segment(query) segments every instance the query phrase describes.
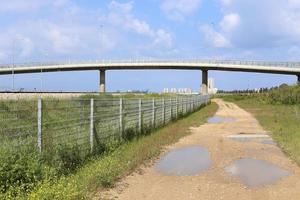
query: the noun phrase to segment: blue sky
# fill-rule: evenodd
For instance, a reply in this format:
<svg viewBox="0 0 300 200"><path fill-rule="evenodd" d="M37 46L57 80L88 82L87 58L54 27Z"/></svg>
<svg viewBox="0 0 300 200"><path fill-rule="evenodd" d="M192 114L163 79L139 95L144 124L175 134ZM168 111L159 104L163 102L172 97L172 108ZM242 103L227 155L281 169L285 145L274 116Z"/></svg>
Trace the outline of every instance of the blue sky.
<svg viewBox="0 0 300 200"><path fill-rule="evenodd" d="M0 63L12 63L13 54L16 62L68 60L125 59L134 58L187 59L191 58L204 59L232 59L255 60L300 61L300 0L169 0L92 0L88 1L80 0L0 0ZM107 76L107 86L109 91L134 89L160 91L165 87L191 88L195 91L199 91L201 79L201 73L196 71L108 71ZM69 72L67 73L54 73L23 75L16 75L16 87L31 90L35 88L40 89L40 80L43 79L43 88L50 91L98 91L99 72ZM220 89L239 89L268 87L284 83L292 84L296 82L296 78L292 76L260 74L251 73L211 72L208 74L215 79L216 86ZM11 89L11 76L0 76L0 90Z"/></svg>

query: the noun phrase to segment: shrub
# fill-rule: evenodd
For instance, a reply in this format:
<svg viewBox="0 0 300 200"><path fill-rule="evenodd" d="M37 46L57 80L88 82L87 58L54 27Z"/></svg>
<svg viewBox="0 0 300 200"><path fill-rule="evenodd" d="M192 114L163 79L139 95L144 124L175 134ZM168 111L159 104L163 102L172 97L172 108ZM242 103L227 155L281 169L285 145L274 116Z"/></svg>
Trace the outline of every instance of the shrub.
<svg viewBox="0 0 300 200"><path fill-rule="evenodd" d="M19 147L17 151L12 148L8 147L5 145L0 148L0 192L3 193L10 191L11 196L16 195L16 193L29 191L37 185L39 181L43 180L47 175L46 171L52 171L48 169L46 170L46 166L42 164L42 163L37 152L36 152L30 148L26 147L19 149Z"/></svg>

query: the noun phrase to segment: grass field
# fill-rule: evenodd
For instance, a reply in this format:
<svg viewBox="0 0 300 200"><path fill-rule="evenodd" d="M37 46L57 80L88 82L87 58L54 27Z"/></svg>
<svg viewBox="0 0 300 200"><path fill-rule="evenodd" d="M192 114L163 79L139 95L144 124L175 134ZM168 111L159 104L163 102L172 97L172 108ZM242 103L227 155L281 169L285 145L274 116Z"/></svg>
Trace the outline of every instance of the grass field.
<svg viewBox="0 0 300 200"><path fill-rule="evenodd" d="M0 199L14 199L30 193L42 183L50 181L51 185L63 177L68 177L91 161L115 150L120 144L129 142L148 135L153 131L177 119L188 115L201 104L192 104L192 99L187 97L177 98L169 96L151 95L146 95L142 97L123 96L123 130L121 135L119 123L120 123L120 97L102 96L88 96L83 96L79 99L43 99L43 119L42 155L37 150L37 100L21 100L17 101L9 100L0 101L0 135L2 139L0 143ZM95 147L93 152L90 152L90 98L94 97L94 133ZM142 130L139 132L138 122L139 100L141 98L141 118ZM153 118L153 105L155 108L155 115ZM205 102L199 99L198 103ZM161 97L167 97L163 101ZM154 103L152 98L155 98Z"/></svg>
<svg viewBox="0 0 300 200"><path fill-rule="evenodd" d="M217 109L217 105L213 103L208 106L193 114L156 131L149 135L122 145L112 152L91 161L72 175L63 177L56 181L48 180L43 183L34 191L30 195L29 199L62 199L66 200L71 199L80 199L87 198L92 195L94 191L99 190L103 188L112 186L118 179L134 170L138 166L146 161L159 155L165 145L175 143L180 138L189 134L188 128L192 126L198 126L206 122L207 118L213 115Z"/></svg>
<svg viewBox="0 0 300 200"><path fill-rule="evenodd" d="M251 96L243 95L245 96L232 95L221 97L225 100L230 101L235 103L242 108L251 113L252 113L264 128L272 133L272 136L287 155L300 165L300 124L299 126L300 118L300 103L290 104L286 104L276 103L274 104L269 102L264 99L259 98L259 96Z"/></svg>

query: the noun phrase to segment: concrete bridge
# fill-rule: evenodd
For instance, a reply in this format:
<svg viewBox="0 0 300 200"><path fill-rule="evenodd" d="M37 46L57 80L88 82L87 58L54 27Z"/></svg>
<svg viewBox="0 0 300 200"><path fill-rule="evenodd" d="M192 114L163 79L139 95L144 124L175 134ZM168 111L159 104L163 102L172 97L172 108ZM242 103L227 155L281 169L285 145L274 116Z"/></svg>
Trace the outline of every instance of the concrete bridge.
<svg viewBox="0 0 300 200"><path fill-rule="evenodd" d="M300 80L300 62L275 62L253 61L241 61L219 60L126 60L124 61L106 61L84 62L62 62L40 63L31 63L7 65L0 65L0 75L34 73L36 73L66 71L76 71L95 70L99 70L100 74L100 91L101 93L105 92L105 72L108 70L163 70L167 69L174 70L202 70L202 81L201 90L203 94L207 94L208 71L211 70L227 71L250 72L293 75L297 76L298 83Z"/></svg>

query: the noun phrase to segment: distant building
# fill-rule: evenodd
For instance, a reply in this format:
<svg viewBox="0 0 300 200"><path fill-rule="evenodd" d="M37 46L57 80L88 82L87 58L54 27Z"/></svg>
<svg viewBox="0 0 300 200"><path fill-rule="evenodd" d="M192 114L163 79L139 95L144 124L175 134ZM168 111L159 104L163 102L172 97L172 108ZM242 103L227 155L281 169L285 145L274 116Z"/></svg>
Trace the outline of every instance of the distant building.
<svg viewBox="0 0 300 200"><path fill-rule="evenodd" d="M191 88L164 88L163 93L167 93L178 94L193 94L193 92Z"/></svg>
<svg viewBox="0 0 300 200"><path fill-rule="evenodd" d="M196 92L192 92L194 91L190 88L164 88L163 91L163 93L180 94L199 94ZM213 78L209 78L208 81L208 94L212 95L217 93L218 89L214 87L214 80Z"/></svg>
<svg viewBox="0 0 300 200"><path fill-rule="evenodd" d="M219 89L215 88L214 83L214 79L213 78L209 78L208 81L208 94L216 94L218 90Z"/></svg>

